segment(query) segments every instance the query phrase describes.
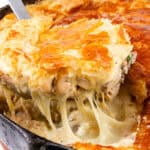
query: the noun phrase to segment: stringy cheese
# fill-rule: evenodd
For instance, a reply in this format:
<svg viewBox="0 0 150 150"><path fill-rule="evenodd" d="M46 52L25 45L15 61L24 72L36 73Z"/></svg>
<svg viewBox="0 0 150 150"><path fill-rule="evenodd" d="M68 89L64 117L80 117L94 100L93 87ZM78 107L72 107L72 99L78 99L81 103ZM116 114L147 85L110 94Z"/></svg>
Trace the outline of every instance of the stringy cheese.
<svg viewBox="0 0 150 150"><path fill-rule="evenodd" d="M103 106L99 103L97 99L94 98L94 92L86 93L82 93L80 98L76 97L74 102L71 102L73 106L77 105L77 110L73 111L68 114L67 111L67 100L64 96L58 103L58 106L60 106L60 112L62 119L61 125L57 129L50 116L50 107L48 107L50 104L50 100L46 98L41 97L33 96L33 100L36 101L42 113L46 116L48 121L52 128L47 134L47 138L60 143L65 144L70 144L78 141L83 142L88 142L97 144L108 145L112 144L117 145L116 142L126 138L126 145L132 144L134 140L133 136L128 136L134 132L134 127L137 122L137 106L133 103L125 88L122 88L119 95L111 102L103 102ZM88 105L82 101L87 98ZM74 127L77 127L76 131L74 131ZM118 143L120 146L122 142Z"/></svg>

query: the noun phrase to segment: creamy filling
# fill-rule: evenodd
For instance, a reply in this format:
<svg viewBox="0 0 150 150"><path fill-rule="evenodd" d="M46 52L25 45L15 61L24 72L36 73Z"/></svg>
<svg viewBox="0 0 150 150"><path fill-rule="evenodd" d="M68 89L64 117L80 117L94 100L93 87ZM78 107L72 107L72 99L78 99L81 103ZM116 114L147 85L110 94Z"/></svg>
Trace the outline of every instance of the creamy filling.
<svg viewBox="0 0 150 150"><path fill-rule="evenodd" d="M99 96L93 91L88 92L83 90L76 92L79 94L72 96L64 97L59 100L55 97L55 98L48 99L46 95L44 97L40 94L33 94L33 100L35 101L43 115L46 117L51 127L51 128L47 134L47 138L62 144L70 144L74 143L78 141L83 142L88 142L96 144L109 145L117 143L117 142L121 144L120 140L124 139L128 139L126 143L131 144L134 140L134 138L130 138L130 134L132 134L135 132L137 123L138 109L135 103L131 99L126 89L123 86L119 94L113 100L109 101L105 100L102 92ZM57 122L54 121L54 116L52 116L52 109L53 111L55 106L55 111L53 114L57 113L56 117L61 116ZM52 101L54 102L52 106Z"/></svg>

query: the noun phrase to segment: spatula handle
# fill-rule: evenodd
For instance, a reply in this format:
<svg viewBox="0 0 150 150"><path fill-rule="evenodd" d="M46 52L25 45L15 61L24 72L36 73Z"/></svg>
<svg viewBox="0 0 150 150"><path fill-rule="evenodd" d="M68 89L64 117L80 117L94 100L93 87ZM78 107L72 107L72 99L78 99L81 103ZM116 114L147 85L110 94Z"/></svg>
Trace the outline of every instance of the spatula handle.
<svg viewBox="0 0 150 150"><path fill-rule="evenodd" d="M18 19L29 19L30 17L22 1L23 0L7 0L12 10Z"/></svg>

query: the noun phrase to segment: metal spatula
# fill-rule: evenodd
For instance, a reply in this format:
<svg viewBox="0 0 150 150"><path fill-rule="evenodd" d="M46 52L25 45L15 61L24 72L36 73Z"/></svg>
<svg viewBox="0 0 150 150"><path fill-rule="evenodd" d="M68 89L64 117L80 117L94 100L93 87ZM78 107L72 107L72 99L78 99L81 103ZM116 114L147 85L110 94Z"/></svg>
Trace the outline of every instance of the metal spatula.
<svg viewBox="0 0 150 150"><path fill-rule="evenodd" d="M14 13L18 19L29 19L30 17L22 1L23 0L7 0L9 5Z"/></svg>

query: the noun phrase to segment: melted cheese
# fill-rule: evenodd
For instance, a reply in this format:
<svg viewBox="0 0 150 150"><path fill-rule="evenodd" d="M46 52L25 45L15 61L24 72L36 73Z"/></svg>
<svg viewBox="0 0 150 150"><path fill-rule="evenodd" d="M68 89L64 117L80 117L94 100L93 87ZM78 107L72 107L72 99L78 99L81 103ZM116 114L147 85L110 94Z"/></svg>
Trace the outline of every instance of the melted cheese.
<svg viewBox="0 0 150 150"><path fill-rule="evenodd" d="M61 101L58 102L58 106L61 106L59 111L62 117L62 121L60 127L56 128L56 127L51 118L46 111L50 111L50 108L46 102L51 102L45 98L46 99L39 98L38 100L37 96L33 97L34 101L38 101L38 107L42 108L42 112L46 113L47 120L49 121L52 128L47 134L47 138L60 143L65 144L72 144L77 141L84 142L88 142L96 144L109 145L114 145L116 146L126 142L128 145L134 142L134 137L129 134L134 132L133 128L137 122L137 110L136 105L132 102L130 97L126 89L122 88L120 93L113 101L106 103L102 107L98 100L94 98L94 93L90 92L91 93L79 93L83 96L76 97L75 103L71 104L77 106L77 110L74 111L67 114L67 98L64 97ZM86 98L89 103L87 104L83 103L83 100ZM75 127L78 129L74 130L74 128ZM106 109L107 106L110 109ZM120 102L121 99L121 104Z"/></svg>

